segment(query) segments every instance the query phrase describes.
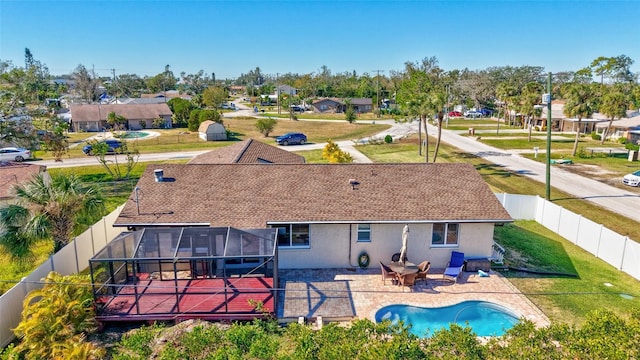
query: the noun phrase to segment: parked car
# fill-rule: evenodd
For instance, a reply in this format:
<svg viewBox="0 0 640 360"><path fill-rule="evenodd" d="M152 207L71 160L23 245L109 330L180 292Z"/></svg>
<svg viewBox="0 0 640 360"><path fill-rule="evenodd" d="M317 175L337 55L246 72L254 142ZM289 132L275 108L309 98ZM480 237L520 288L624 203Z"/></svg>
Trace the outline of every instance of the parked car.
<svg viewBox="0 0 640 360"><path fill-rule="evenodd" d="M294 132L290 132L278 137L276 137L276 140L277 144L286 146L292 144L298 144L302 145L306 143L307 139L306 135L302 133Z"/></svg>
<svg viewBox="0 0 640 360"><path fill-rule="evenodd" d="M623 179L623 183L630 186L634 186L636 187L640 186L640 170L637 171L632 173L624 176Z"/></svg>
<svg viewBox="0 0 640 360"><path fill-rule="evenodd" d="M481 112L473 110L469 110L464 113L464 117L469 118L479 118L483 116L483 115Z"/></svg>
<svg viewBox="0 0 640 360"><path fill-rule="evenodd" d="M23 148L11 147L0 148L0 161L12 161L21 162L27 159L31 158L31 151Z"/></svg>
<svg viewBox="0 0 640 360"><path fill-rule="evenodd" d="M305 111L304 107L303 107L299 105L291 105L291 110L294 112L303 112Z"/></svg>
<svg viewBox="0 0 640 360"><path fill-rule="evenodd" d="M493 110L486 108L481 108L479 112L484 116L491 116L493 114Z"/></svg>
<svg viewBox="0 0 640 360"><path fill-rule="evenodd" d="M122 142L118 140L114 139L106 139L108 140L100 141L100 143L104 143L108 146L107 153L110 154L114 154L118 148L122 147ZM88 144L83 147L83 150L84 154L89 155L93 155L93 146L90 144Z"/></svg>
<svg viewBox="0 0 640 360"><path fill-rule="evenodd" d="M461 117L464 115L461 112L457 111L452 111L448 113L448 116L451 117Z"/></svg>

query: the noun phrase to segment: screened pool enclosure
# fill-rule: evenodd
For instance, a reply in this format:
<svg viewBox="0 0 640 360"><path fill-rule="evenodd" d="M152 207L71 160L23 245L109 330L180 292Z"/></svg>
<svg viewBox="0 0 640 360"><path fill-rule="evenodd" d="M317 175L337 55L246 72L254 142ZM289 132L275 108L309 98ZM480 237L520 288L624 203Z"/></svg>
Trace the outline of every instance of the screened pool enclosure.
<svg viewBox="0 0 640 360"><path fill-rule="evenodd" d="M277 229L237 229L229 227L190 227L186 228L150 228L122 234L111 242L90 260L90 269L98 319L104 321L135 320L165 320L193 318L214 319L250 319L274 312L277 278Z"/></svg>

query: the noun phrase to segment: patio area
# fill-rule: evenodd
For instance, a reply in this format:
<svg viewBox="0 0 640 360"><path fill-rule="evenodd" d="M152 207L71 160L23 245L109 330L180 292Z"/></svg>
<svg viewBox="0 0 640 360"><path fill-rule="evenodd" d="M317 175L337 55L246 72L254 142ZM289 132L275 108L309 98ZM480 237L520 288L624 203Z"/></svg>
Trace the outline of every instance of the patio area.
<svg viewBox="0 0 640 360"><path fill-rule="evenodd" d="M474 272L463 272L456 283L442 278L443 269L430 270L427 281L418 281L411 292L409 288L391 284L390 279L383 284L380 267L367 269L326 269L280 270L279 287L285 290L278 298L278 319L285 321L297 321L300 316L310 322L320 316L326 321L343 321L355 318L366 318L374 321L376 311L385 306L393 304L403 304L427 307L440 307L452 305L467 300L479 300L492 302L504 306L520 317L527 318L540 327L549 325L549 320L540 310L500 274L492 271L489 277L480 277Z"/></svg>

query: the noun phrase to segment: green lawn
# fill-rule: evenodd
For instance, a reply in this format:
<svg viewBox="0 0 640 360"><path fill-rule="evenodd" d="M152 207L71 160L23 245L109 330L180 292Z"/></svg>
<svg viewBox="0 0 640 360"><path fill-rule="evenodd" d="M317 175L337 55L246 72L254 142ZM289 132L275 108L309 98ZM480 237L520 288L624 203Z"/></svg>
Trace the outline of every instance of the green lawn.
<svg viewBox="0 0 640 360"><path fill-rule="evenodd" d="M564 322L572 324L581 324L584 320L584 315L591 311L601 309L611 310L620 316L628 318L632 308L640 308L640 282L632 277L597 259L588 252L569 242L534 221L516 221L515 223L495 228L495 240L506 248L505 265L544 272L575 274L577 277L565 277L549 275L538 275L516 271L500 271L548 316L552 322ZM632 295L631 299L620 295Z"/></svg>

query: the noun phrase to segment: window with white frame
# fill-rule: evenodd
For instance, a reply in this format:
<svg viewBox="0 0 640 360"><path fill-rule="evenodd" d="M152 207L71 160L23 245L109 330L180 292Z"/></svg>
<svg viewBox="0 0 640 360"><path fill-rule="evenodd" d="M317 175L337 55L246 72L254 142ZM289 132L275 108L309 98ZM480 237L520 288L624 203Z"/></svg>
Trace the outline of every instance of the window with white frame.
<svg viewBox="0 0 640 360"><path fill-rule="evenodd" d="M360 242L370 242L371 240L371 224L358 224L357 233L357 241Z"/></svg>
<svg viewBox="0 0 640 360"><path fill-rule="evenodd" d="M459 239L459 224L455 223L437 223L433 225L433 229L431 243L432 246L457 246Z"/></svg>
<svg viewBox="0 0 640 360"><path fill-rule="evenodd" d="M278 229L278 233L277 237L278 241L278 245L280 248L295 247L309 247L309 224L285 224L283 225L272 226Z"/></svg>

